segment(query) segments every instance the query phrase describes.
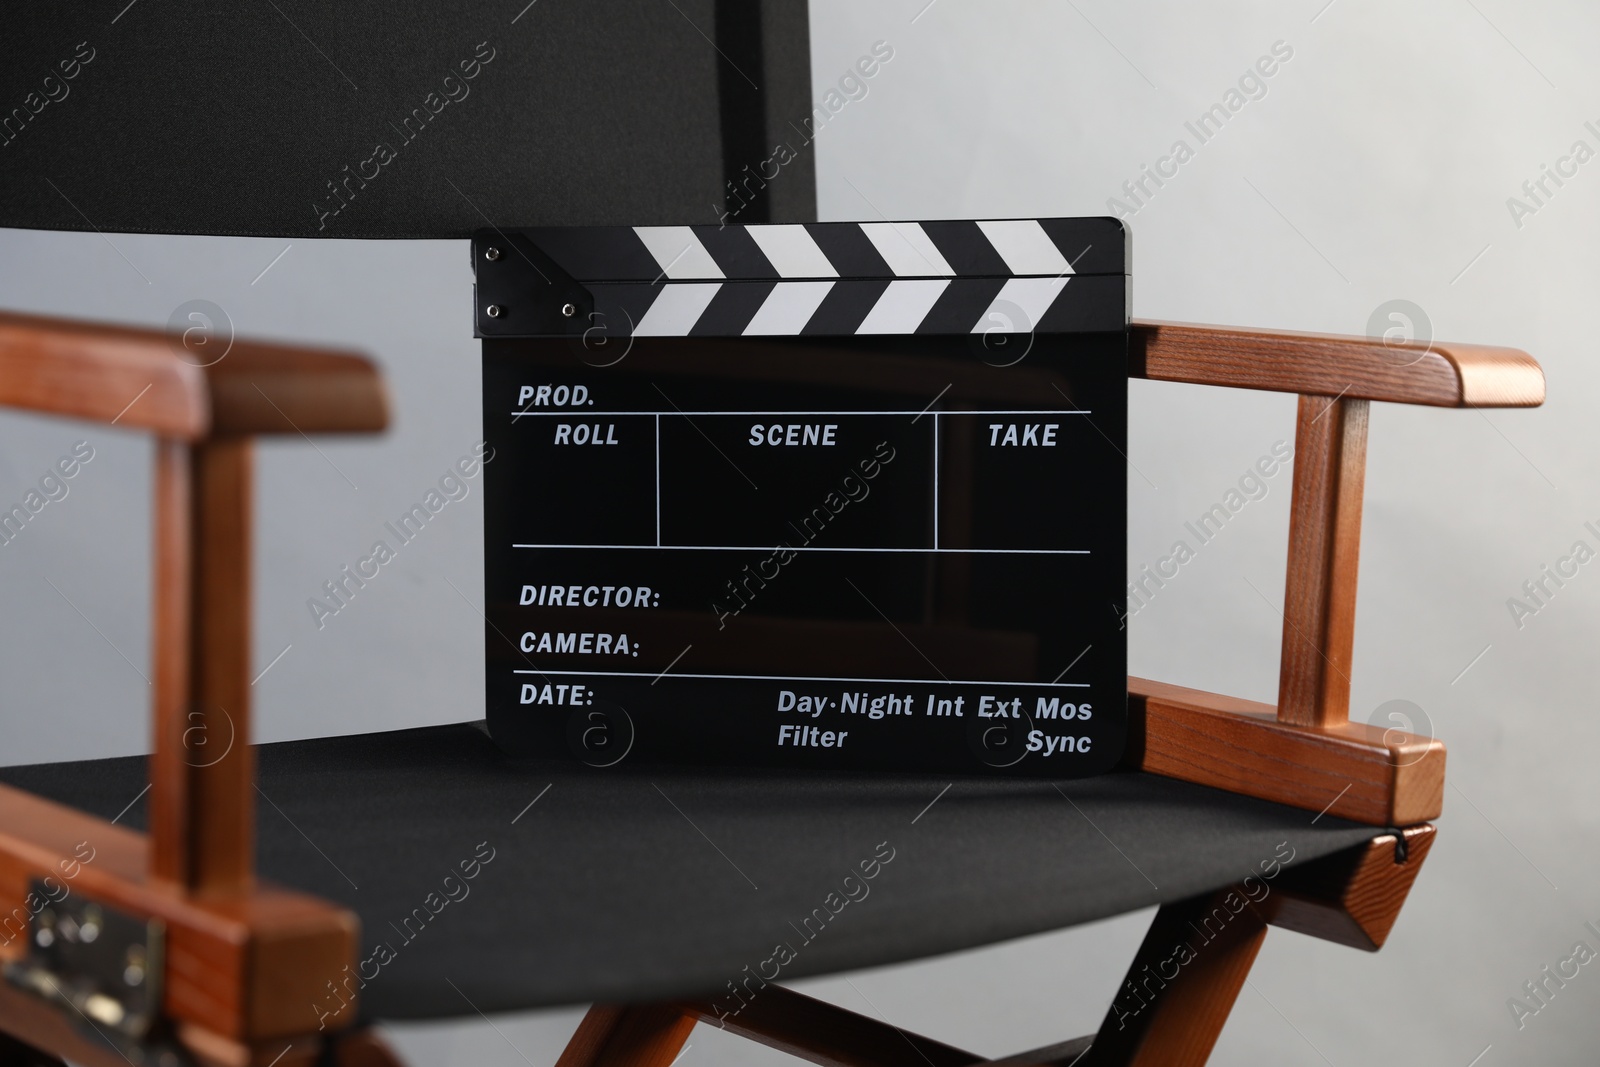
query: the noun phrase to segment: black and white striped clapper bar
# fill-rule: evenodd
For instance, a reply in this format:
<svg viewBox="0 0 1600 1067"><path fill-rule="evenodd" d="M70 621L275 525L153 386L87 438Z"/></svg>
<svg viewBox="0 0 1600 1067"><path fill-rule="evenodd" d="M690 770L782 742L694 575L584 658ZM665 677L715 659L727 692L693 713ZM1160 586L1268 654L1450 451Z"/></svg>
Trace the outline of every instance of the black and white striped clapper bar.
<svg viewBox="0 0 1600 1067"><path fill-rule="evenodd" d="M659 226L480 230L472 242L477 334L484 340L485 554L488 731L513 754L576 759L597 767L681 762L799 768L925 770L1074 777L1108 771L1121 757L1126 734L1125 565L1128 240L1119 221L1099 218L738 226Z"/></svg>
<svg viewBox="0 0 1600 1067"><path fill-rule="evenodd" d="M475 256L479 283L478 334L485 338L574 331L636 337L878 335L1117 331L1125 325L1127 239L1120 222L1100 218L787 225L556 228L481 232L475 246L496 260ZM550 263L593 293L593 314L543 327L537 283L548 285Z"/></svg>

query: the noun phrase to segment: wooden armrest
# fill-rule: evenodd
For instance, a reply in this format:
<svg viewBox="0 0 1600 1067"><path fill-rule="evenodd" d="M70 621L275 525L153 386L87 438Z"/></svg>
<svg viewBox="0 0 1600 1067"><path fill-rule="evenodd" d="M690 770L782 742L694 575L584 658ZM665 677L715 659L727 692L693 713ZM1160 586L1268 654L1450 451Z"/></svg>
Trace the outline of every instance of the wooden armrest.
<svg viewBox="0 0 1600 1067"><path fill-rule="evenodd" d="M190 441L226 435L367 432L382 430L388 424L388 399L377 368L358 354L235 340L222 359L204 368L180 358L166 332L0 313L0 404L148 430L167 438Z"/></svg>
<svg viewBox="0 0 1600 1067"><path fill-rule="evenodd" d="M1439 342L1392 345L1379 338L1331 335L1135 320L1130 337L1130 374L1150 379L1347 398L1452 407L1533 407L1544 403L1545 386L1542 368L1529 354L1515 349Z"/></svg>
<svg viewBox="0 0 1600 1067"><path fill-rule="evenodd" d="M1134 735L1130 763L1143 771L1375 826L1407 826L1436 819L1442 810L1446 759L1445 744L1434 738L1345 720L1323 726L1304 726L1280 721L1275 706L1129 676L1130 727Z"/></svg>

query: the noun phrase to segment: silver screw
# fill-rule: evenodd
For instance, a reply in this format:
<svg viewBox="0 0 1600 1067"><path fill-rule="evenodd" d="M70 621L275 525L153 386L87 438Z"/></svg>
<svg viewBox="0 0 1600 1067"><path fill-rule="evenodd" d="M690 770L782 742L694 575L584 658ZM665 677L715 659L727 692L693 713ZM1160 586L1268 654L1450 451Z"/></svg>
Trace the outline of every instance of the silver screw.
<svg viewBox="0 0 1600 1067"><path fill-rule="evenodd" d="M502 312L500 305L490 304L485 309L486 314L491 318L498 318Z"/></svg>
<svg viewBox="0 0 1600 1067"><path fill-rule="evenodd" d="M576 314L577 309L573 303L567 303L562 306L561 312L564 317L571 318Z"/></svg>
<svg viewBox="0 0 1600 1067"><path fill-rule="evenodd" d="M490 247L485 250L485 258L490 261L496 261L500 258L501 254L499 249L494 247Z"/></svg>

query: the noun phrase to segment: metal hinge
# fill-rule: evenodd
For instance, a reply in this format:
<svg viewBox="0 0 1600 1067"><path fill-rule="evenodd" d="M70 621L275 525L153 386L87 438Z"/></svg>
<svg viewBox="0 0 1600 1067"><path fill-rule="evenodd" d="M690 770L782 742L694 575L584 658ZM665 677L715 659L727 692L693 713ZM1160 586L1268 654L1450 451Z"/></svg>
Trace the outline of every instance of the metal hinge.
<svg viewBox="0 0 1600 1067"><path fill-rule="evenodd" d="M160 1013L165 931L160 920L135 918L108 906L42 881L33 881L27 900L32 917L27 957L4 964L6 982L50 1002L87 1037L97 1035L114 1046L137 1067L174 1067L189 1061L173 1044L152 1037Z"/></svg>

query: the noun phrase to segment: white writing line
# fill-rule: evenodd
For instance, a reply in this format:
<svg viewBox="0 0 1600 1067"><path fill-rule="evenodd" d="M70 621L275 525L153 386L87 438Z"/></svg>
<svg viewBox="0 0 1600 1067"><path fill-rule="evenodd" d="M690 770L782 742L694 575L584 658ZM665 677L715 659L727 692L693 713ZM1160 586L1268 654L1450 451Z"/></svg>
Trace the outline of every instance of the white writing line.
<svg viewBox="0 0 1600 1067"><path fill-rule="evenodd" d="M939 435L939 421L936 413L933 422L933 460L934 474L932 488L933 547L936 551L939 546L939 520L940 516L939 497L940 484L939 475L940 440Z"/></svg>
<svg viewBox="0 0 1600 1067"><path fill-rule="evenodd" d="M803 547L786 547L782 550L796 552L865 552L963 554L1038 554L1049 555L1070 554L1089 555L1091 550L1039 549L988 549L883 547L879 548ZM763 545L725 546L651 545L549 544L514 543L511 547L521 549L584 549L660 551L671 550L730 552L750 551L765 551L773 546Z"/></svg>
<svg viewBox="0 0 1600 1067"><path fill-rule="evenodd" d="M675 415L700 417L723 416L781 416L794 417L817 416L895 416L911 415L919 418L928 411L895 410L801 411L595 411L584 409L536 411L515 410L509 413L514 417L543 416L587 418L594 416L671 416ZM1066 409L1019 409L1015 410L948 410L934 413L937 417L1007 415L1082 415L1093 414L1090 410Z"/></svg>
<svg viewBox="0 0 1600 1067"><path fill-rule="evenodd" d="M922 679L893 679L827 676L783 676L681 673L669 676L674 679L684 678L749 680L818 681L921 685L974 685L1091 688L1091 683L1071 683L1012 681L989 679L978 680ZM513 674L564 675L581 676L658 678L662 676L645 672L546 670L513 669Z"/></svg>

